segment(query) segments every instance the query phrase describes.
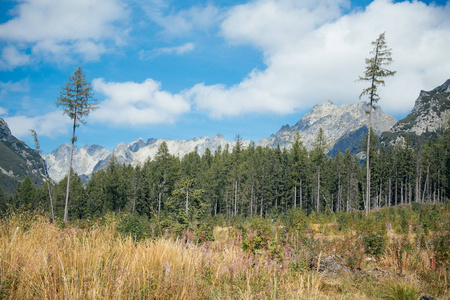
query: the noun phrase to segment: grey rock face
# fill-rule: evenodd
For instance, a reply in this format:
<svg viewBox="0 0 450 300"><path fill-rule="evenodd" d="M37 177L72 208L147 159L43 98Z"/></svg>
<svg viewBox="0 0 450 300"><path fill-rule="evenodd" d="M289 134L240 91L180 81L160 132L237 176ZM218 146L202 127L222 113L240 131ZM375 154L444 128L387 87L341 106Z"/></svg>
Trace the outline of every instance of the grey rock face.
<svg viewBox="0 0 450 300"><path fill-rule="evenodd" d="M432 133L436 132L446 125L449 120L450 114L450 79L443 84L430 91L421 91L410 114L405 118L399 121L389 132L399 135L407 133L413 134L420 136L426 133Z"/></svg>
<svg viewBox="0 0 450 300"><path fill-rule="evenodd" d="M44 171L39 154L38 152L30 148L23 142L12 135L8 125L1 117L0 120L0 188L9 196L14 192L18 183L28 176L36 186L41 186L44 182Z"/></svg>
<svg viewBox="0 0 450 300"><path fill-rule="evenodd" d="M355 131L368 124L368 114L366 114L367 107L365 103L361 102L354 104L344 104L337 106L328 100L323 103L315 106L306 114L293 126L284 126L275 134L266 139L262 139L258 141L258 145L265 146L275 147L279 144L282 148L291 146L295 133L299 133L305 146L309 151L317 135L319 128L322 128L328 141L328 150L332 149L336 142L345 135ZM372 127L377 135L384 131L388 130L397 122L395 118L386 114L379 108L372 112Z"/></svg>

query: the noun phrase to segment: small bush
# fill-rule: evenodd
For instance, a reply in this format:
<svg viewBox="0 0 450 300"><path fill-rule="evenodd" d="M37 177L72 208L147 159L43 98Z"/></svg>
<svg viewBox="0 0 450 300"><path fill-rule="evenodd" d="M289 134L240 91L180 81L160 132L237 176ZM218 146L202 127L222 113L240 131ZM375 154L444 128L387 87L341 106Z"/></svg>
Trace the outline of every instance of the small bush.
<svg viewBox="0 0 450 300"><path fill-rule="evenodd" d="M143 216L140 216L125 214L121 216L120 220L117 225L116 230L121 234L126 236L130 236L136 241L142 240L142 239L151 237L153 232L150 224L147 217Z"/></svg>
<svg viewBox="0 0 450 300"><path fill-rule="evenodd" d="M260 217L256 217L251 219L248 228L242 242L242 246L243 250L253 253L257 252L263 249L268 249L270 245L270 241L272 241L274 236L272 223L268 220Z"/></svg>
<svg viewBox="0 0 450 300"><path fill-rule="evenodd" d="M364 237L363 238L362 243L364 247L366 255L370 255L375 257L379 257L383 255L386 249L386 241L385 237L381 234L377 233L379 234L369 234Z"/></svg>
<svg viewBox="0 0 450 300"><path fill-rule="evenodd" d="M442 265L447 265L450 260L450 234L448 231L446 234L438 236L433 242L433 246L436 259L437 262Z"/></svg>
<svg viewBox="0 0 450 300"><path fill-rule="evenodd" d="M393 300L415 300L418 298L419 292L415 287L404 283L395 283L388 290L386 299Z"/></svg>

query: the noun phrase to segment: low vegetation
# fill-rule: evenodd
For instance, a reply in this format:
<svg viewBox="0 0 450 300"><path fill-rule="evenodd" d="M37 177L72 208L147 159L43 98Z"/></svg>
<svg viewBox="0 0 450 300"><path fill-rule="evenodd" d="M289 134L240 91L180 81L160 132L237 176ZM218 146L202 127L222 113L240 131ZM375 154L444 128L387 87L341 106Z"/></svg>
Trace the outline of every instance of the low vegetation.
<svg viewBox="0 0 450 300"><path fill-rule="evenodd" d="M170 224L156 217L149 219L139 215L110 213L95 220L82 219L69 224L51 223L48 215L34 211L9 212L0 221L0 298L5 299L418 299L422 294L448 300L450 296L449 272L450 248L450 212L448 203L431 205L420 204L380 209L365 217L361 213L312 213L308 216L301 209L291 209L273 219L257 217L249 218L228 218L222 215L205 219L182 229L176 222Z"/></svg>

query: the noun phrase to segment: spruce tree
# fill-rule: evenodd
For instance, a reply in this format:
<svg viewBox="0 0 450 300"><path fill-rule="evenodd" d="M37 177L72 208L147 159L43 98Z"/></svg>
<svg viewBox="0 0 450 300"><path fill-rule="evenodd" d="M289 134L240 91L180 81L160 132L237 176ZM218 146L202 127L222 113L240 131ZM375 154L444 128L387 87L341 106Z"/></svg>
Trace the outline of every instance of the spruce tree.
<svg viewBox="0 0 450 300"><path fill-rule="evenodd" d="M320 190L321 172L321 168L326 161L325 150L326 152L327 146L326 137L322 127L320 127L317 135L315 140L312 145L313 148L311 152L311 158L316 168L317 180L317 192L316 211L319 212L320 210Z"/></svg>
<svg viewBox="0 0 450 300"><path fill-rule="evenodd" d="M92 86L86 79L81 67L78 67L77 69L62 89L56 103L57 107L63 107L63 113L69 116L73 121L73 130L71 142L71 148L68 172L64 217L64 222L67 223L68 219L69 191L71 174L73 153L74 144L76 140L75 131L80 124L85 124L84 117L87 117L91 111L97 109L96 101L93 97Z"/></svg>
<svg viewBox="0 0 450 300"><path fill-rule="evenodd" d="M370 154L369 156L370 148L370 130L372 126L372 109L376 108L375 104L379 101L378 88L381 85L385 86L384 77L394 76L395 72L382 67L392 64L392 54L391 49L387 48L385 37L385 33L382 33L372 44L374 48L370 53L374 56L370 58L366 58L366 69L363 76L359 76L359 81L365 81L369 82L369 86L363 90L359 97L360 99L364 96L368 96L369 98L368 104L369 108L368 112L369 116L369 128L367 141L366 174L366 188L365 211L366 217L370 211L370 198L371 194L370 189Z"/></svg>
<svg viewBox="0 0 450 300"><path fill-rule="evenodd" d="M40 144L37 135L36 130L32 129L30 130L32 134L34 139L35 145L41 159L41 162L43 166L43 171L48 190L49 197L50 203L50 207L52 219L53 224L55 221L54 211L50 185L50 181L44 159L43 159L41 154L42 152L40 148Z"/></svg>

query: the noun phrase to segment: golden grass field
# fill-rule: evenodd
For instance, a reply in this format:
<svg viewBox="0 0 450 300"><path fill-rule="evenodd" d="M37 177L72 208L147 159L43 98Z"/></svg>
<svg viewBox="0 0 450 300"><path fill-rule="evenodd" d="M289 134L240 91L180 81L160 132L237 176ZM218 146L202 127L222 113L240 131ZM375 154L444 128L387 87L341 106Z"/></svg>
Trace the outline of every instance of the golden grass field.
<svg viewBox="0 0 450 300"><path fill-rule="evenodd" d="M353 272L345 271L333 277L319 271L322 262L335 253L345 253L343 241L332 242L320 252L316 268L292 268L285 248L278 249L284 259L272 259L263 252L255 255L242 251L240 238L229 228L215 228L215 241L198 245L168 237L161 237L139 241L118 234L113 221L83 230L75 228L62 228L50 223L42 215L14 214L0 221L0 299L7 299L378 299L410 299L425 294L439 294L439 299L450 299L448 272L445 267L438 268L432 265L431 252L421 250L396 258L395 246L388 246L385 256L374 263L363 260L360 268ZM408 298L396 297L403 294L412 295ZM429 276L430 280L423 280Z"/></svg>

